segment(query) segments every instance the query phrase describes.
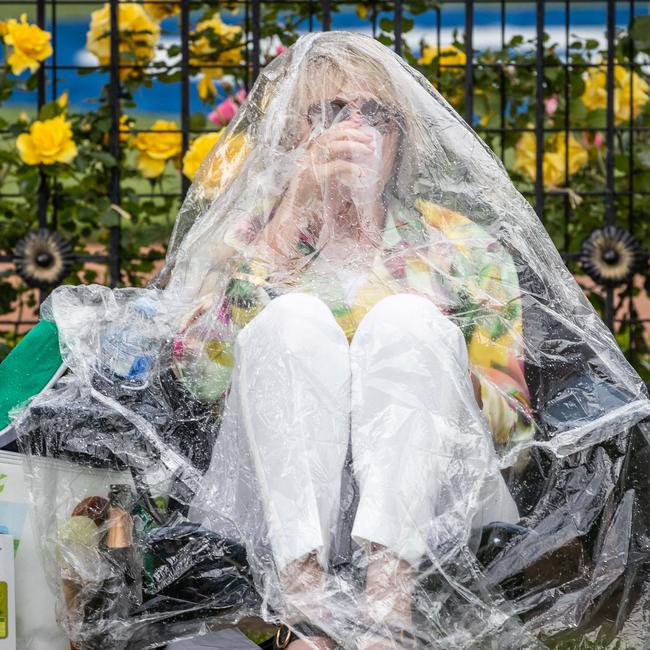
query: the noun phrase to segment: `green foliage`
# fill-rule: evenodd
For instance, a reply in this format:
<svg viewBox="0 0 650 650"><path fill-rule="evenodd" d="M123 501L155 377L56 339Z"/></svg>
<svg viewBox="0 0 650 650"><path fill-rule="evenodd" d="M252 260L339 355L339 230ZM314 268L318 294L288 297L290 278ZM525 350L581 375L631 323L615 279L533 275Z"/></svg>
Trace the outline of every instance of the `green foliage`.
<svg viewBox="0 0 650 650"><path fill-rule="evenodd" d="M171 163L163 175L152 181L143 178L137 167L137 153L124 138L116 158L109 135L113 122L107 86L93 101L93 112L74 112L56 101L44 105L36 116L0 120L0 182L4 193L16 194L18 198L0 198L0 253L10 255L19 239L38 226L38 192L44 186L47 197L47 220L72 242L76 254L106 253L112 227L121 226L122 285L140 285L147 281L164 252L178 207L179 174ZM606 56L598 40L573 38L567 53L546 37L544 44L545 151L552 152L560 137L574 144L585 158L584 164L570 164L558 182L546 188L545 224L556 246L572 254L578 251L584 238L605 222L606 146L611 145L615 169L615 222L626 228L634 223L634 233L644 250L650 249L650 204L644 194L650 191L650 102L639 102L631 121L625 113L625 89L617 90L616 134L611 144L605 141L606 109L588 96L597 85L585 66L601 64ZM521 133L534 125L536 109L536 43L516 35L502 48L474 52L474 128L501 158L519 189L529 198L534 196L535 181L522 161L526 153ZM33 119L47 120L63 114L71 124L78 154L71 164L29 165L22 161L15 146L17 136L28 132ZM423 63L419 52L431 43L422 42L416 51L403 39L402 50L407 61L421 71L463 116L465 112L465 42L462 33L455 31L451 53L444 50ZM308 26L314 6L308 3L277 2L261 4L261 34L266 44L274 38L288 48ZM641 326L630 326L638 286L619 289L615 304L620 322L615 333L631 362L650 380L650 357L647 338ZM615 56L627 75L638 74L635 90L636 98L643 96L642 83L648 82L648 68L637 64L636 53L650 54L650 17L638 16L630 27L617 35ZM134 93L156 80L171 84L180 84L180 69L169 62L180 55L180 46L156 44L161 53L142 76L122 78L120 104L123 114L136 115ZM192 57L191 72L195 73L235 47L244 46L244 34L223 36L218 29L209 28L190 38L190 49L200 40L210 48ZM394 48L394 4L380 1L357 6L358 16L376 22L378 40ZM0 273L0 315L12 312L20 303L25 310L34 305L34 294L7 272ZM36 89L39 75L17 78L5 70L0 73L0 105L17 92ZM414 29L418 15L439 5L431 0L414 0L406 5L401 28L405 36ZM102 268L77 264L66 282L107 282ZM191 2L193 24L214 15L214 4ZM116 170L120 178L120 212L111 205L108 189ZM211 107L206 102L205 111L190 115L192 133L208 129L206 114ZM0 332L0 358L15 344L19 335L14 331ZM243 85L247 72L243 67L227 69L233 76L225 88ZM603 298L598 290L586 289L592 304L603 314ZM274 46L262 51L262 64L268 63L276 54ZM151 126L140 119L129 122L131 129ZM331 3L333 15L346 5ZM134 33L124 37L138 41ZM581 274L574 261L572 271ZM227 23L227 8L221 10Z"/></svg>

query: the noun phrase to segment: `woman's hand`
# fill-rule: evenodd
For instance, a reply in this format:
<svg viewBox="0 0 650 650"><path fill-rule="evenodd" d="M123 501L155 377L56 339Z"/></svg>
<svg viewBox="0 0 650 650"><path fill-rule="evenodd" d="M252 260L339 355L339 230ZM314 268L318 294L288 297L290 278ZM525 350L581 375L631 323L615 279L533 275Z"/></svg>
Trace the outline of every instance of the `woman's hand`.
<svg viewBox="0 0 650 650"><path fill-rule="evenodd" d="M372 155L374 151L373 138L357 128L364 122L354 117L332 126L311 141L296 166L296 172L276 209L273 217L262 233L261 243L289 258L295 255L296 246L301 234L311 231L320 232L321 228L334 226L336 217L345 212L350 200L350 185L358 181L364 174L363 167L349 159Z"/></svg>

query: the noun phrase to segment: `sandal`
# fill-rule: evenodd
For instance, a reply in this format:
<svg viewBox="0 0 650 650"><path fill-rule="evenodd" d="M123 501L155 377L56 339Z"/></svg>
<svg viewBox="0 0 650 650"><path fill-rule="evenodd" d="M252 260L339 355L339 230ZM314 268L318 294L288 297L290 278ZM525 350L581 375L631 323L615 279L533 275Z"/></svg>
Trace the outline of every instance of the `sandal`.
<svg viewBox="0 0 650 650"><path fill-rule="evenodd" d="M278 628L274 639L273 650L285 650L294 641L311 637L315 637L328 638L326 634L319 628L306 622L302 622L291 626L283 624Z"/></svg>

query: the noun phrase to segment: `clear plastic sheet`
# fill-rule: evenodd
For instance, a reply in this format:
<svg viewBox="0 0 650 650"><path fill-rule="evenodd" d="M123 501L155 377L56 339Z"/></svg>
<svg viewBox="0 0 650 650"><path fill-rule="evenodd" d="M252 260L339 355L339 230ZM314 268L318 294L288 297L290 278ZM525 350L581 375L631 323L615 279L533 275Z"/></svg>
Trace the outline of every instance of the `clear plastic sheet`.
<svg viewBox="0 0 650 650"><path fill-rule="evenodd" d="M49 581L57 595L59 619L79 649L145 648L257 617L284 627L322 647L362 648L579 647L582 642L646 647L648 640L648 442L642 428L650 407L645 387L579 289L528 202L515 190L500 162L424 78L377 41L349 32L305 35L264 70L241 109L198 172L177 219L165 269L150 288L60 287L45 302L41 316L56 323L69 372L56 387L34 399L19 421ZM42 455L78 468L80 481L70 481ZM82 477L92 467L92 490Z"/></svg>

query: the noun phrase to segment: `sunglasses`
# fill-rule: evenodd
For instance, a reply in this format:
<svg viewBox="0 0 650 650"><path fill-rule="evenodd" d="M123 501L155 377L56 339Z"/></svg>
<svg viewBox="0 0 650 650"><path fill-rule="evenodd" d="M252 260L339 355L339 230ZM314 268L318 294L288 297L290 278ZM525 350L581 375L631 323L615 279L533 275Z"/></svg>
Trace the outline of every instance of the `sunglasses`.
<svg viewBox="0 0 650 650"><path fill-rule="evenodd" d="M362 119L371 126L383 130L394 128L400 125L402 120L401 114L372 98L366 100L358 106L354 105L353 101L347 101L337 98L315 102L308 107L307 118L311 126L320 123L326 128L331 127L335 120L343 121L349 118L355 109Z"/></svg>

